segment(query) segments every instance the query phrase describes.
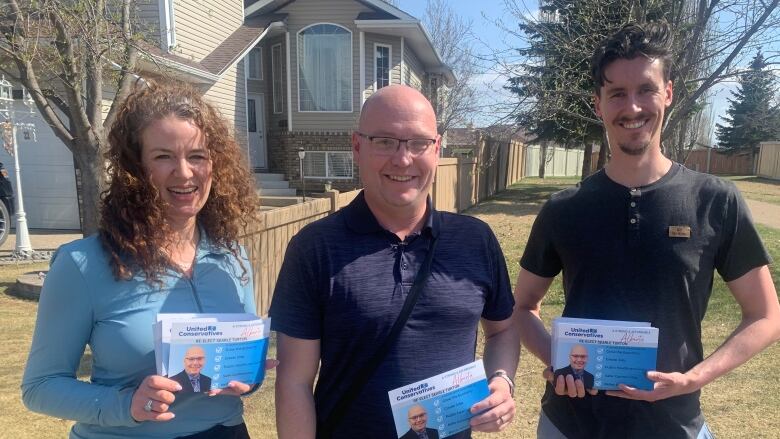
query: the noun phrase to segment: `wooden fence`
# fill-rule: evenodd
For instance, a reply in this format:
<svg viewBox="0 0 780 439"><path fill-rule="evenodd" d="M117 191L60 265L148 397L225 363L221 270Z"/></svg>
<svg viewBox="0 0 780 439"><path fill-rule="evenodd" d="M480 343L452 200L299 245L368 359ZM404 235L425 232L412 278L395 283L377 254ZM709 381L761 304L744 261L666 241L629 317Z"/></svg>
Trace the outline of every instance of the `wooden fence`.
<svg viewBox="0 0 780 439"><path fill-rule="evenodd" d="M780 180L780 142L762 142L760 146L760 150L757 169L757 175L761 177Z"/></svg>
<svg viewBox="0 0 780 439"><path fill-rule="evenodd" d="M727 154L715 151L712 149L696 150L690 152L684 164L687 168L701 172L718 175L753 175L753 155L749 152L743 152Z"/></svg>
<svg viewBox="0 0 780 439"><path fill-rule="evenodd" d="M460 212L499 192L523 177L525 147L517 142L501 142L486 137L480 139L479 154L473 158L441 158L432 190L431 197L437 211ZM288 244L294 235L306 225L330 214L351 202L360 191L343 192L333 191L326 192L322 198L313 198L304 203L258 213L258 220L250 225L241 240L248 254L254 275L257 311L259 315L267 315L271 299Z"/></svg>

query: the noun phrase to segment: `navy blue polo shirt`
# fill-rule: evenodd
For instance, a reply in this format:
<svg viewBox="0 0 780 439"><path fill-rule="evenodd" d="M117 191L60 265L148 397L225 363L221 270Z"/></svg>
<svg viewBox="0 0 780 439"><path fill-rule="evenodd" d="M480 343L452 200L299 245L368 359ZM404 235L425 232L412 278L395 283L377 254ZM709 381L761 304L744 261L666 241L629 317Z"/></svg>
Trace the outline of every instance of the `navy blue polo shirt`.
<svg viewBox="0 0 780 439"><path fill-rule="evenodd" d="M394 234L382 228L370 210L361 192L352 203L338 212L304 227L290 242L276 286L271 307L272 329L292 337L321 341L321 366L314 394L318 420L322 421L331 411L337 399L346 390L354 374L365 364L388 334L427 254L432 237L437 235L438 241L428 282L395 345L352 405L335 433L335 437L397 438L387 391L455 368L474 360L479 318L498 321L511 317L514 303L504 257L496 238L488 226L476 218L436 211L430 207L426 224L421 232L402 241Z"/></svg>

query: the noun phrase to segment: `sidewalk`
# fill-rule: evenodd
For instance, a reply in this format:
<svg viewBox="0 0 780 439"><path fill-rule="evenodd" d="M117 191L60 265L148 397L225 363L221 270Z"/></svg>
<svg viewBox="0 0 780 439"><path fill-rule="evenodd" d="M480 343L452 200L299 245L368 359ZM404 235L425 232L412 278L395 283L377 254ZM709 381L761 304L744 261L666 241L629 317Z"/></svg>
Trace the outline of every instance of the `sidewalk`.
<svg viewBox="0 0 780 439"><path fill-rule="evenodd" d="M31 245L34 251L51 251L55 250L61 245L74 240L82 238L82 234L78 231L70 230L57 230L35 229L29 229ZM15 231L13 230L7 239L0 248L0 257L9 255L14 250L16 241Z"/></svg>
<svg viewBox="0 0 780 439"><path fill-rule="evenodd" d="M746 199L750 211L755 222L766 226L780 230L780 205L754 200Z"/></svg>

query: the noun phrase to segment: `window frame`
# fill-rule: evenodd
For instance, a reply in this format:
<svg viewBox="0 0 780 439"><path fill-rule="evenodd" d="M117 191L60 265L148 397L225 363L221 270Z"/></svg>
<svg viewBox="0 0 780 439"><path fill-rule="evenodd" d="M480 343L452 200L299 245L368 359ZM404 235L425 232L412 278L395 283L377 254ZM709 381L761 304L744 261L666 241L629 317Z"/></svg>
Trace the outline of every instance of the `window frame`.
<svg viewBox="0 0 780 439"><path fill-rule="evenodd" d="M262 51L262 47L256 46L250 50L245 59L246 59L245 65L246 67L246 75L247 79L252 80L263 80L263 68ZM253 54L256 54L257 66L259 76L254 77L250 76Z"/></svg>
<svg viewBox="0 0 780 439"><path fill-rule="evenodd" d="M298 113L341 113L345 114L354 112L354 100L355 96L354 89L354 36L352 31L345 26L336 23L328 22L318 22L305 26L296 33L296 45L295 49L296 55L297 93ZM301 70L300 41L301 35L309 28L320 25L326 25L338 27L346 31L349 35L349 61L348 63L350 76L349 81L349 110L301 110Z"/></svg>
<svg viewBox="0 0 780 439"><path fill-rule="evenodd" d="M374 45L374 82L373 84L374 92L378 91L382 87L377 87L379 86L378 69L379 71L378 62L379 58L378 53L378 48L382 47L388 49L387 86L392 85L392 72L393 68L392 63L392 45L384 43L376 43L375 41Z"/></svg>
<svg viewBox="0 0 780 439"><path fill-rule="evenodd" d="M304 179L311 180L354 180L354 158L351 150L347 150L341 151L342 150L330 151L316 151L306 150L304 161L308 158L310 158L314 155L324 154L325 158L324 162L325 176L318 175L314 176L304 174ZM350 176L335 176L329 175L329 167L330 155L344 155L348 157L350 166L349 165ZM304 171L306 168L304 162Z"/></svg>

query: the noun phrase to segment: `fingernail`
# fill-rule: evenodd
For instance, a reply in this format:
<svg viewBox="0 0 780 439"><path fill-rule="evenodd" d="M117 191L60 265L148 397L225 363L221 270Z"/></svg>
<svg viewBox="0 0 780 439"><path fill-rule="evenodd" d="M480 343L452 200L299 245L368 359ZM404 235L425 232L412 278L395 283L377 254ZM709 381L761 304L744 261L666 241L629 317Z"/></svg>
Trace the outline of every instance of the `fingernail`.
<svg viewBox="0 0 780 439"><path fill-rule="evenodd" d="M176 386L175 391L180 391L182 390L182 386L181 385L177 383Z"/></svg>
<svg viewBox="0 0 780 439"><path fill-rule="evenodd" d="M175 418L175 414L171 412L171 418Z"/></svg>

